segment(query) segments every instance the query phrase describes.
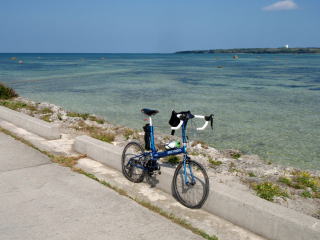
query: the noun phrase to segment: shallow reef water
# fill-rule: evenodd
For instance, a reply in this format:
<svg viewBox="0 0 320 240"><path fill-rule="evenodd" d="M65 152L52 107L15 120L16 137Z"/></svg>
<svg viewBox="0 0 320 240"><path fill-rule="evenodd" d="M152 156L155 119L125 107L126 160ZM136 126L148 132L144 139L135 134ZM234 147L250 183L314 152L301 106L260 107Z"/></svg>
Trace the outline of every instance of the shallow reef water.
<svg viewBox="0 0 320 240"><path fill-rule="evenodd" d="M8 54L0 54L0 80L17 90L21 95L37 101L48 101L73 111L94 113L105 117L110 122L140 129L143 124L140 109L145 107L158 109L160 112L154 119L156 131L170 133L168 122L172 109L179 111L190 110L196 114L206 114L215 113L214 131L208 130L196 134L191 123L189 137L196 138L207 142L218 148L228 148L239 149L245 153L258 154L264 159L283 164L312 169L320 169L320 55L248 54L239 54L239 59L233 59L233 55L227 54L29 54ZM18 60L23 60L23 64L19 64ZM17 57L12 61L10 57ZM194 124L201 125L200 121Z"/></svg>

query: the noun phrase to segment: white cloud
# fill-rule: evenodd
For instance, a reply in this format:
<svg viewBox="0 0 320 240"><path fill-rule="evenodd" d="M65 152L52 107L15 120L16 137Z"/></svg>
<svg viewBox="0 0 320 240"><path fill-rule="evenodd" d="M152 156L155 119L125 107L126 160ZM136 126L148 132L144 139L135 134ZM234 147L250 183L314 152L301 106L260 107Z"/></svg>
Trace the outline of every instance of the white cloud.
<svg viewBox="0 0 320 240"><path fill-rule="evenodd" d="M282 0L284 1L279 1L275 3L270 5L263 8L263 10L267 11L271 11L286 10L290 10L297 9L298 7L296 3L292 0Z"/></svg>

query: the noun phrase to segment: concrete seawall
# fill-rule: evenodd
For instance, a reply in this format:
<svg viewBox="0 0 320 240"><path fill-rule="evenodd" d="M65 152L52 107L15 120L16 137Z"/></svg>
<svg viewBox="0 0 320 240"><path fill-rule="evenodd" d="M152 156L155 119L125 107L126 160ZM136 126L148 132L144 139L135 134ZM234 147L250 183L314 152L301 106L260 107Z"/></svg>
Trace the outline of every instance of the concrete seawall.
<svg viewBox="0 0 320 240"><path fill-rule="evenodd" d="M2 119L14 124L40 136L50 140L59 139L60 137L59 125L46 122L41 120L13 110L0 106L0 119Z"/></svg>
<svg viewBox="0 0 320 240"><path fill-rule="evenodd" d="M203 207L207 211L226 219L233 223L269 239L278 240L320 240L320 221L307 215L301 214L288 208L282 207L242 191L232 188L220 183L211 182L209 198ZM80 136L75 139L74 150L98 161L120 171L121 171L121 157L122 149L111 144L109 144L87 136ZM174 169L166 168L161 168L162 174L157 176L158 184L155 186L166 192L171 194L171 185Z"/></svg>

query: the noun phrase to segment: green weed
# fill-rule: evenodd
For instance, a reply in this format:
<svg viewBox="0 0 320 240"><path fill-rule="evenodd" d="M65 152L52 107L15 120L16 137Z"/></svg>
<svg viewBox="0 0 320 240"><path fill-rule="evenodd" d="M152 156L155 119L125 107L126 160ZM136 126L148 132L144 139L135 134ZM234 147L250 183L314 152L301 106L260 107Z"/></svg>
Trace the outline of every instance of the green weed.
<svg viewBox="0 0 320 240"><path fill-rule="evenodd" d="M177 156L173 156L175 155L164 158L164 161L171 164L175 164L174 165L179 163L180 161L179 157Z"/></svg>
<svg viewBox="0 0 320 240"><path fill-rule="evenodd" d="M31 111L35 111L38 109L35 106L24 103L25 102L17 101L6 100L4 101L0 101L0 105L1 105L5 107L9 108L13 110L26 109Z"/></svg>
<svg viewBox="0 0 320 240"><path fill-rule="evenodd" d="M0 84L0 99L10 99L16 97L18 97L18 94L11 88L6 86L5 84L1 83Z"/></svg>
<svg viewBox="0 0 320 240"><path fill-rule="evenodd" d="M231 153L231 157L235 159L239 159L241 156L241 154L239 153Z"/></svg>
<svg viewBox="0 0 320 240"><path fill-rule="evenodd" d="M253 188L256 192L258 196L264 199L269 201L273 201L275 196L285 197L289 197L288 193L280 188L279 186L274 184L270 182L263 182L265 183L258 184L253 186Z"/></svg>
<svg viewBox="0 0 320 240"><path fill-rule="evenodd" d="M112 143L115 139L115 134L111 133L94 133L91 135L93 138L97 138L96 139L110 143Z"/></svg>
<svg viewBox="0 0 320 240"><path fill-rule="evenodd" d="M100 124L104 124L105 122L106 121L102 118L91 115L90 117L89 115L88 119L91 121L94 121Z"/></svg>
<svg viewBox="0 0 320 240"><path fill-rule="evenodd" d="M72 117L78 117L84 119L82 120L87 120L89 118L90 114L88 113L83 113L71 112L67 112L67 116Z"/></svg>
<svg viewBox="0 0 320 240"><path fill-rule="evenodd" d="M53 112L50 108L46 107L47 108L44 108L38 111L38 113L43 114L52 114Z"/></svg>
<svg viewBox="0 0 320 240"><path fill-rule="evenodd" d="M305 198L312 198L313 197L312 193L309 192L309 191L305 191L301 193L301 196Z"/></svg>
<svg viewBox="0 0 320 240"><path fill-rule="evenodd" d="M219 166L223 163L221 161L215 160L211 158L209 158L208 161L212 166Z"/></svg>
<svg viewBox="0 0 320 240"><path fill-rule="evenodd" d="M51 115L50 114L48 115L44 115L40 117L40 119L45 121L48 122L52 122L51 118L50 120Z"/></svg>

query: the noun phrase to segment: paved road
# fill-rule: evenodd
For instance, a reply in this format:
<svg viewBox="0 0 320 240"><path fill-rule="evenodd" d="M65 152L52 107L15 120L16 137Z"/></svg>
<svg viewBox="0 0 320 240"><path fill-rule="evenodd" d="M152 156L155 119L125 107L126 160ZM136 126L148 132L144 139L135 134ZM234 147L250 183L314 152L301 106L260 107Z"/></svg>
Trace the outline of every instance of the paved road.
<svg viewBox="0 0 320 240"><path fill-rule="evenodd" d="M82 175L73 172L69 169L50 162L48 157L0 132L0 239L7 240L19 239L28 240L48 240L55 239L59 240L70 239L84 240L115 239L154 239L158 240L167 239L202 239L197 235L142 207L133 201Z"/></svg>

